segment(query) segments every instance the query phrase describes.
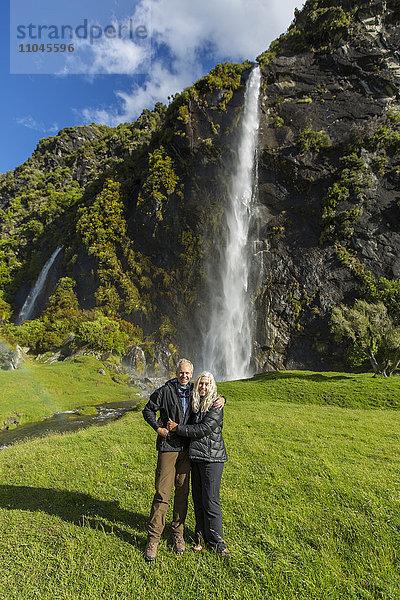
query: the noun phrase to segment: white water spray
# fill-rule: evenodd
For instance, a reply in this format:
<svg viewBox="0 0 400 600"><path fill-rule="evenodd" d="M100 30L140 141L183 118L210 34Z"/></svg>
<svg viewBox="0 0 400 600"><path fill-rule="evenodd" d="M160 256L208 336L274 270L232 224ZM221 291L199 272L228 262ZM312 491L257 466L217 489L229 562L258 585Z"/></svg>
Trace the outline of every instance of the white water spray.
<svg viewBox="0 0 400 600"><path fill-rule="evenodd" d="M237 156L237 161L230 185L229 202L226 213L227 233L227 240L223 258L220 268L220 282L213 284L213 305L211 315L211 321L206 334L203 356L203 364L216 375L217 379L222 380L238 379L250 376L250 363L252 351L252 334L250 322L250 302L248 286L250 262L248 240L251 212L256 181L256 162L257 138L259 123L259 93L261 78L260 70L257 66L250 74L246 87L244 107Z"/></svg>
<svg viewBox="0 0 400 600"><path fill-rule="evenodd" d="M49 271L62 248L62 246L56 249L48 260L43 267L37 280L34 286L28 295L16 320L16 324L19 325L23 322L30 319L37 300L41 292L46 280Z"/></svg>

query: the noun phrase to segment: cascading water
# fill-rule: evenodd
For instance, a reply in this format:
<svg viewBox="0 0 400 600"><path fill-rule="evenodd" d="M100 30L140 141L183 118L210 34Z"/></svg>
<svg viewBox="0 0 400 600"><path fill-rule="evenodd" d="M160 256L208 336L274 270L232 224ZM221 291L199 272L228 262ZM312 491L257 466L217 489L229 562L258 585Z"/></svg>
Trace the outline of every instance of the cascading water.
<svg viewBox="0 0 400 600"><path fill-rule="evenodd" d="M213 283L213 303L210 321L204 340L203 363L220 380L238 379L250 376L250 365L252 350L252 334L250 320L250 301L248 289L250 262L248 239L252 205L256 183L256 164L257 138L259 123L259 94L261 75L259 67L255 67L250 74L246 87L244 107L237 153L237 160L231 181L229 193L229 204L226 211L227 240L222 261L220 265L220 281Z"/></svg>
<svg viewBox="0 0 400 600"><path fill-rule="evenodd" d="M46 280L48 274L54 262L61 250L62 246L56 249L48 260L43 267L37 280L34 286L27 297L16 320L16 324L18 325L27 320L30 319L35 306L35 304L41 292Z"/></svg>

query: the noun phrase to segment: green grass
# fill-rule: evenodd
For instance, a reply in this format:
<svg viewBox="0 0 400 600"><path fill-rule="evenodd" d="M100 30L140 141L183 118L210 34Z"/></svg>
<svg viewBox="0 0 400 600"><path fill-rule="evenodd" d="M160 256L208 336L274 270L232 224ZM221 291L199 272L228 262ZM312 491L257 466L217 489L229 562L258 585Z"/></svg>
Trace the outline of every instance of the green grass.
<svg viewBox="0 0 400 600"><path fill-rule="evenodd" d="M293 402L295 393L284 401L277 391L270 393L273 380L267 376L248 381L226 383L218 387L227 395L224 435L229 457L224 472L221 494L225 534L233 558L225 563L208 551L200 555L187 551L181 558L173 554L168 525L155 564L146 564L142 557L146 536L146 522L154 490L155 436L138 411L127 414L123 419L106 426L19 444L0 452L0 591L4 600L118 600L195 599L280 600L400 600L400 505L399 488L400 464L400 411L393 409L364 409ZM186 535L188 540L194 531L193 511L190 506ZM283 379L291 391L291 377Z"/></svg>
<svg viewBox="0 0 400 600"><path fill-rule="evenodd" d="M107 402L126 401L133 399L137 396L137 390L126 385L114 382L112 378L113 374L99 361L91 356L82 356L76 359L48 364L29 362L22 365L19 369L12 371L0 370L0 423L10 416L16 413L21 415L20 420L21 424L26 422L37 421L58 411L67 410L74 408L91 406ZM98 372L100 368L106 370L106 375L102 375Z"/></svg>
<svg viewBox="0 0 400 600"><path fill-rule="evenodd" d="M261 396L271 401L286 401L304 404L332 405L344 407L377 408L400 408L400 377L395 376L390 378L376 377L369 373L355 374L332 372L321 373L308 371L285 371L264 373L255 376L251 379L243 380L238 387L236 382L220 384L219 390L226 395L239 400L254 397Z"/></svg>

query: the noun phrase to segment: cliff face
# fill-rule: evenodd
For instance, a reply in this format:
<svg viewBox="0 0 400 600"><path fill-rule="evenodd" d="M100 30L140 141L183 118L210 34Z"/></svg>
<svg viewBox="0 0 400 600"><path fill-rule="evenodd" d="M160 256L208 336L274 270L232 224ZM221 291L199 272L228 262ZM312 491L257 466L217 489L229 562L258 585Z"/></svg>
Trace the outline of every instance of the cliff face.
<svg viewBox="0 0 400 600"><path fill-rule="evenodd" d="M368 278L400 278L400 117L399 2L360 2L308 1L287 32L259 57L262 73L260 144L258 159L258 199L251 230L253 258L250 286L254 305L254 366L259 370L274 368L330 368L339 359L328 328L332 306L356 298ZM218 65L210 74L174 98L168 108L158 104L153 111L145 111L137 121L114 129L98 126L71 128L40 142L31 160L0 179L1 209L0 286L17 313L32 282L56 246L65 247L53 279L67 275L77 282L76 292L82 309L100 306L105 313L140 325L146 336L153 335L166 346L172 342L195 357L210 302L206 278L215 278L221 246L225 238L224 213L236 139L242 113L244 87L251 65Z"/></svg>
<svg viewBox="0 0 400 600"><path fill-rule="evenodd" d="M223 234L224 197L226 193L225 164L229 164L243 103L243 89L251 64L221 65L193 86L174 98L168 108L158 103L153 111L145 110L136 122L122 125L114 129L96 125L63 130L56 137L41 140L31 159L0 179L1 250L0 289L4 289L16 316L41 268L56 247L63 246L62 258L50 273L53 281L67 276L74 280L80 307L85 310L97 307L112 318L121 318L142 328L145 339L156 340L164 347L179 345L183 350L191 351L198 321L196 316L206 303L204 291L206 249L214 238ZM46 306L51 290L46 289L38 300L37 317Z"/></svg>
<svg viewBox="0 0 400 600"><path fill-rule="evenodd" d="M400 74L399 51L399 2L366 2L353 9L354 3L308 2L287 35L277 42L278 57L268 52L260 57L265 83L262 98L263 111L259 173L259 198L262 208L258 222L259 242L262 254L262 276L255 284L257 321L256 330L256 359L260 368L277 367L329 367L334 361L328 327L331 307L341 302L349 302L359 293L368 271L376 278L398 279L400 271L399 109Z"/></svg>

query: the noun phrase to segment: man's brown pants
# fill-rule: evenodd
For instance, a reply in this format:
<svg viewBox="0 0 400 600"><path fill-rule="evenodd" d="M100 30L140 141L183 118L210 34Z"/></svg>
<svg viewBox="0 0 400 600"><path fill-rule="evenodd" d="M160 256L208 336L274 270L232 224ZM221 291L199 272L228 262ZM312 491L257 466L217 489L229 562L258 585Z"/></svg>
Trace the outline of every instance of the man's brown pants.
<svg viewBox="0 0 400 600"><path fill-rule="evenodd" d="M184 523L187 512L189 490L190 468L189 450L184 450L179 452L159 452L156 470L155 483L156 492L153 500L148 527L148 539L151 541L159 541L165 526L165 519L173 486L175 485L175 491L172 524L172 535L175 536L183 537Z"/></svg>

